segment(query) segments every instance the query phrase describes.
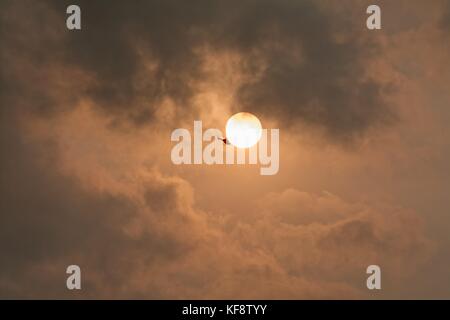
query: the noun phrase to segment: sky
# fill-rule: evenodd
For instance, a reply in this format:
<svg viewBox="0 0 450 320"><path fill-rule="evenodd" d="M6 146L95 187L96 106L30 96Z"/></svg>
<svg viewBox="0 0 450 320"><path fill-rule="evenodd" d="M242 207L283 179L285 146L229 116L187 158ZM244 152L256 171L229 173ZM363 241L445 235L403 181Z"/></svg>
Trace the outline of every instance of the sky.
<svg viewBox="0 0 450 320"><path fill-rule="evenodd" d="M448 123L450 119L450 2L445 0L345 1L316 0L164 1L75 1L82 11L82 30L66 29L66 9L73 1L2 0L0 4L0 298L179 299L450 299L450 181L450 135ZM174 165L171 161L171 132L179 127L192 131L194 120L202 120L203 127L224 130L227 119L240 110L256 114L264 128L280 129L280 167L277 175L261 176L256 165ZM82 269L82 291L66 289L66 267L75 264ZM367 7L375 2L382 10L382 30L366 29ZM382 290L366 289L366 267L379 264L382 275Z"/></svg>

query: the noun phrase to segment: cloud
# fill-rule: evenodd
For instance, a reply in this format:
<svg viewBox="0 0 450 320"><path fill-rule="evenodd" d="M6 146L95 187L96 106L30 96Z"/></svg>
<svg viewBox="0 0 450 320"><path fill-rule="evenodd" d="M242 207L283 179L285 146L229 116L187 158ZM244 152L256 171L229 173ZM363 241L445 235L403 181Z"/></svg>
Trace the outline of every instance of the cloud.
<svg viewBox="0 0 450 320"><path fill-rule="evenodd" d="M0 190L0 292L2 297L51 298L344 298L367 297L365 268L370 264L380 264L387 285L398 289L430 260L434 247L416 210L405 208L400 200L363 202L345 194L345 183L340 196L331 192L319 193L297 186L298 162L286 174L286 181L267 180L250 183L247 175L216 181L226 192L205 199L193 185L211 189L208 173L193 170L193 176L167 167L167 131L202 114L223 109L205 104L206 97L226 95L229 111L245 108L286 125L285 135L296 140L287 127L302 124L325 131L330 142L346 142L392 120L396 112L386 100L389 84L381 75L369 76L364 69L381 44L369 37L346 31L349 22L337 9L315 1L206 1L195 4L177 1L139 1L131 3L81 0L83 31L71 33L65 29L65 9L68 2L9 1L1 3L1 95L0 136L2 176ZM367 192L387 186L380 172L396 172L411 178L407 152L390 162L383 144L383 153L350 156L337 147L329 169L353 185L364 170L381 178L370 180ZM80 264L83 274L83 292L76 293L65 290L65 267L70 264ZM228 200L232 191L241 195L242 203L225 205L219 210L209 210L199 204ZM310 172L318 186L329 184L328 172ZM260 182L278 190L256 197ZM394 191L400 185L394 175L388 177ZM292 154L306 154L291 142ZM348 157L360 157L355 166ZM407 196L420 198L419 192Z"/></svg>
<svg viewBox="0 0 450 320"><path fill-rule="evenodd" d="M163 264L178 258L188 252L195 242L202 238L202 233L196 230L202 225L196 222L196 213L190 208L191 204L189 193L181 180L164 178L150 172L146 178L141 177L129 187L141 190L142 200L127 194L122 194L116 190L98 191L84 189L74 178L59 174L54 169L58 163L47 159L57 159L50 156L39 165L40 151L47 153L52 152L53 147L43 146L27 149L10 135L6 138L14 147L9 153L10 161L2 159L1 165L3 170L1 187L2 205L0 247L3 254L1 259L0 286L3 297L59 297L68 295L64 288L64 271L68 264L79 264L85 272L85 288L88 296L114 295L115 290L122 293L119 286L127 285L129 276L141 265ZM130 295L135 292L133 288L125 292ZM146 291L149 298L153 293Z"/></svg>
<svg viewBox="0 0 450 320"><path fill-rule="evenodd" d="M444 11L442 15L441 26L443 29L447 31L450 30L450 5L447 1L444 7L443 6L443 11Z"/></svg>
<svg viewBox="0 0 450 320"><path fill-rule="evenodd" d="M414 272L411 266L417 267L426 262L432 250L432 244L423 234L420 220L409 210L387 206L378 208L362 203L350 203L330 193L319 195L291 189L269 195L259 202L254 219L236 221L231 213L204 212L195 204L193 189L188 182L177 177L164 176L155 169L128 167L129 175L116 176L114 166L103 172L92 170L101 159L95 147L88 151L98 155L74 171L63 154L59 143L35 142L32 149L9 125L5 125L9 134L3 143L13 144L8 157L15 162L2 159L2 167L6 173L2 185L2 211L12 214L2 215L1 232L2 268L0 274L0 291L7 297L48 298L65 297L108 298L303 298L364 297L365 268L370 264L379 263L385 272L393 277L406 277ZM70 264L80 264L83 274L83 291L74 294L64 289L65 267ZM54 170L61 166L70 170ZM112 146L115 137L109 136Z"/></svg>
<svg viewBox="0 0 450 320"><path fill-rule="evenodd" d="M394 119L395 112L384 97L389 88L372 77L365 71L368 63L379 45L361 32L346 32L348 25L340 20L347 21L345 16L337 14L333 10L323 8L315 2L266 1L256 3L232 24L237 28L230 34L238 34L238 49L251 61L257 61L260 72L254 81L244 84L239 90L240 107L277 118L283 126L295 125L299 123L318 127L326 132L330 140L351 140L356 136L363 134L370 127L388 123ZM244 25L245 32L237 32Z"/></svg>
<svg viewBox="0 0 450 320"><path fill-rule="evenodd" d="M97 107L109 117L114 117L116 124L126 121L138 126L155 122L158 111L168 99L175 104L177 118L198 114L193 101L201 92L200 82L209 76L204 71L205 57L201 49L207 47L212 52L231 52L241 57L235 72L242 74L244 79L234 93L233 110L249 110L259 115L275 118L286 126L304 124L323 129L331 140L350 141L356 136L363 135L368 128L392 121L395 112L383 97L386 92L386 85L369 76L364 69L378 44L370 38L345 32L347 18L338 15L336 10L313 1L294 2L265 0L261 1L203 1L195 5L185 2L136 1L132 3L92 1L82 1L78 3L82 9L83 29L79 32L64 31L64 12L69 2L64 1L41 3L26 2L5 6L12 18L6 18L5 28L13 33L22 32L21 38L6 37L7 49L13 61L31 61L30 70L23 68L31 77L38 77L61 65L53 77L66 78L69 84L55 83L45 92L63 89L70 105L83 98L91 99ZM24 93L41 105L40 112L59 109L51 94L46 95L40 90L39 79L36 89L23 88ZM25 23L18 22L18 17L25 12L45 17L47 22L40 33L30 33L41 22L34 18ZM62 73L64 69L72 70L80 75Z"/></svg>

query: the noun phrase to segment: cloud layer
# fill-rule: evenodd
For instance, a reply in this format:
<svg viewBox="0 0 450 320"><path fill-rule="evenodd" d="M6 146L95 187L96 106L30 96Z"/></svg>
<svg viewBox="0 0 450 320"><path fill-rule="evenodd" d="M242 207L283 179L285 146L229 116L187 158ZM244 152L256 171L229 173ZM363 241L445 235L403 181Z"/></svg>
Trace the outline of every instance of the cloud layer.
<svg viewBox="0 0 450 320"><path fill-rule="evenodd" d="M343 298L406 297L406 284L417 278L433 282L445 277L433 259L445 256L447 243L443 237L429 235L448 224L446 194L449 186L441 169L448 163L445 107L450 100L443 85L450 75L440 70L450 56L442 40L447 39L445 2L435 2L425 19L391 19L389 12L401 13L402 4L386 6L386 34L368 34L364 28L364 5L345 0L340 7L327 1L201 1L194 3L183 1L81 1L83 30L71 33L65 29L65 1L19 1L1 2L0 135L1 154L0 225L0 297L41 298L290 298ZM169 162L171 130L207 115L206 123L222 124L229 114L238 110L249 110L260 116L264 124L277 124L281 130L281 174L267 179L253 176L249 167L217 168L176 168ZM383 267L383 292L375 296L365 288L366 268L373 263ZM71 264L81 265L84 290L72 293L65 288L65 268ZM414 51L417 60L408 59L410 42L424 44ZM425 286L412 290L417 297L429 297ZM411 11L421 17L422 8L417 3ZM430 274L418 277L423 270L431 270ZM450 263L443 258L442 267Z"/></svg>

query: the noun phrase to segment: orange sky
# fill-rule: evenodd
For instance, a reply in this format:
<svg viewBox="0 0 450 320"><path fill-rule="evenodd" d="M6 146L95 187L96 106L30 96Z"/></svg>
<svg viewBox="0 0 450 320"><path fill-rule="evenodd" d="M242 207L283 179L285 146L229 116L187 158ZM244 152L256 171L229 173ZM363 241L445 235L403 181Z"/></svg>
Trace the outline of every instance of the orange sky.
<svg viewBox="0 0 450 320"><path fill-rule="evenodd" d="M0 6L0 67L1 127L0 298L176 298L206 299L223 298L308 299L331 298L449 298L449 164L450 72L450 7L447 1L376 1L382 8L383 30L369 32L365 26L366 1L292 1L207 1L197 6L181 1L143 1L130 4L122 2L78 1L83 13L83 29L74 33L65 29L65 1L17 1L4 1ZM259 166L175 166L170 160L171 130L182 127L192 130L193 120L202 120L205 128L224 129L227 118L237 111L250 111L258 116L264 128L280 128L280 170L276 176L260 176ZM83 290L76 294L65 289L65 267L78 263L83 271ZM365 288L366 266L373 264L382 267L382 290L376 293Z"/></svg>

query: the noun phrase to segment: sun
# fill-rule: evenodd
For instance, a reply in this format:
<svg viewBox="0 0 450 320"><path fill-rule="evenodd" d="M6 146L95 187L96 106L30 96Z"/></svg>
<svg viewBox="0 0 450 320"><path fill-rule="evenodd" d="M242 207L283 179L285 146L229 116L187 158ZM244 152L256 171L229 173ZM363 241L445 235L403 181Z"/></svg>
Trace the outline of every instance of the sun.
<svg viewBox="0 0 450 320"><path fill-rule="evenodd" d="M254 115L250 113L246 112L239 112L230 117L227 122L226 127L226 137L229 142L236 147L241 148L249 148L257 144L261 137L262 133L262 128L261 123L258 118Z"/></svg>

